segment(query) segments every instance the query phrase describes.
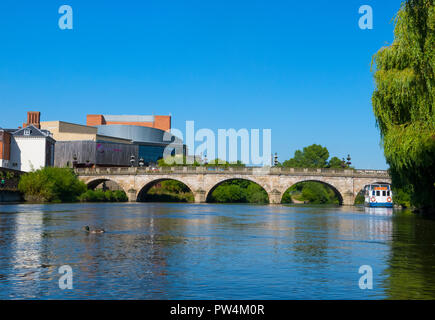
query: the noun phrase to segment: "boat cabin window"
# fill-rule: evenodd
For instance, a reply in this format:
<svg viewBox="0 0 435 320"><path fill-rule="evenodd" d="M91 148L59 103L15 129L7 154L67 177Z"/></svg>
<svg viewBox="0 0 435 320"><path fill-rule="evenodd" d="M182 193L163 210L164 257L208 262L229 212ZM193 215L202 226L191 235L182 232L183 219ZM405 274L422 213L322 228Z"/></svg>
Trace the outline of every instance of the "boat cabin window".
<svg viewBox="0 0 435 320"><path fill-rule="evenodd" d="M374 190L373 189L372 194L374 197L376 192Z"/></svg>
<svg viewBox="0 0 435 320"><path fill-rule="evenodd" d="M390 196L390 191L387 191L387 196Z"/></svg>
<svg viewBox="0 0 435 320"><path fill-rule="evenodd" d="M383 191L382 193L382 197L383 195L385 198L386 194L386 191Z"/></svg>
<svg viewBox="0 0 435 320"><path fill-rule="evenodd" d="M380 196L380 191L376 191L376 196Z"/></svg>

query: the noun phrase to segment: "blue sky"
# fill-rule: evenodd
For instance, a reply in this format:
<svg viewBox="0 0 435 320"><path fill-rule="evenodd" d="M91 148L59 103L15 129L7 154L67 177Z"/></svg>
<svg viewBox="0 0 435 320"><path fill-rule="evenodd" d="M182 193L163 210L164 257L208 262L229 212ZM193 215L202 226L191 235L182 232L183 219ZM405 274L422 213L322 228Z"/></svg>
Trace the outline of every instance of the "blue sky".
<svg viewBox="0 0 435 320"><path fill-rule="evenodd" d="M205 0L91 1L66 0L60 1L1 0L0 7L0 127L16 127L26 121L27 110L42 111L42 120L57 120L85 123L87 114L173 114L173 127L183 129L187 120L194 120L196 129L241 128L272 128L272 148L282 161L291 157L296 149L315 143L328 147L331 155L343 157L350 153L356 168L386 168L370 100L375 85L370 68L372 56L379 48L393 41L393 18L400 6L401 0L274 1ZM74 9L74 30L60 30L58 26L58 7L69 4ZM374 13L374 30L361 30L358 26L360 5L371 5Z"/></svg>

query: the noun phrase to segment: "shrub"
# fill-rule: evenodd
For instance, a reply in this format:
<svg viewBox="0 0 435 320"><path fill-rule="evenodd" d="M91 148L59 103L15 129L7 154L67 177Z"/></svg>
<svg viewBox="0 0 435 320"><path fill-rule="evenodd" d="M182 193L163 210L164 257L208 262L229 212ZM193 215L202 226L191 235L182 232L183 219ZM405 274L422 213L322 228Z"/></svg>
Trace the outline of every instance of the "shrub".
<svg viewBox="0 0 435 320"><path fill-rule="evenodd" d="M124 191L119 190L113 191L109 190L105 191L99 189L97 190L88 190L79 196L79 200L82 202L124 202L128 201L128 198Z"/></svg>
<svg viewBox="0 0 435 320"><path fill-rule="evenodd" d="M23 175L20 178L18 186L19 191L23 193L27 196L39 201L50 202L72 202L77 201L79 196L86 191L86 185L80 181L71 169L65 168L46 167Z"/></svg>

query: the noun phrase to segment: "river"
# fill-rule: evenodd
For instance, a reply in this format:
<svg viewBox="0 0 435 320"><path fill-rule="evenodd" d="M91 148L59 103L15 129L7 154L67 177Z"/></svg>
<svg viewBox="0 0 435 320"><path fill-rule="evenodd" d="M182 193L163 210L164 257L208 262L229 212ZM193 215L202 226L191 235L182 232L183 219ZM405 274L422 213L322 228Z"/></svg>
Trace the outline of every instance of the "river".
<svg viewBox="0 0 435 320"><path fill-rule="evenodd" d="M237 205L140 203L118 204L104 204L0 205L0 299L279 299L435 299L435 221L416 217L406 212L356 207L267 206ZM359 285L359 268L364 265L371 267L374 288L362 290ZM72 271L72 289L61 290L59 286L59 267L69 265ZM88 234L81 229L86 225L105 228L106 234Z"/></svg>

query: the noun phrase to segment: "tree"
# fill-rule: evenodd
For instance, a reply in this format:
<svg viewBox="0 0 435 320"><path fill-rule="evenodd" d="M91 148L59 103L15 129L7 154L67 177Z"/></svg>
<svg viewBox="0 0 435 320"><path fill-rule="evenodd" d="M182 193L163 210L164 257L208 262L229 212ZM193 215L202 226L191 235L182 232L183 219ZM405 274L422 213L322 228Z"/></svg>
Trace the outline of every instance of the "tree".
<svg viewBox="0 0 435 320"><path fill-rule="evenodd" d="M333 157L329 160L328 167L331 168L335 168L333 169L347 167L347 165L341 160L337 157Z"/></svg>
<svg viewBox="0 0 435 320"><path fill-rule="evenodd" d="M327 166L327 161L329 157L329 152L327 148L317 144L313 144L313 145L303 148L303 151L297 149L293 158L283 162L283 167L292 167L296 168L300 167L311 168L323 168Z"/></svg>
<svg viewBox="0 0 435 320"><path fill-rule="evenodd" d="M376 68L374 75L376 86L372 99L374 113L380 131L387 163L389 164L394 186L400 188L412 190L411 198L414 205L423 209L435 211L435 115L434 111L435 101L435 13L434 0L408 0L402 4L395 20L394 41L390 46L382 48L374 55L373 62Z"/></svg>
<svg viewBox="0 0 435 320"><path fill-rule="evenodd" d="M211 202L224 203L252 203L261 204L268 203L268 196L266 192L262 187L255 183L251 181L240 179L235 179L224 182L218 186L216 188L212 193L210 198Z"/></svg>
<svg viewBox="0 0 435 320"><path fill-rule="evenodd" d="M71 169L67 168L63 168L45 167L45 168L24 174L21 177L17 188L28 197L32 198L34 200L48 202L70 202L77 201L79 196L87 190L86 185L81 181L77 177Z"/></svg>

